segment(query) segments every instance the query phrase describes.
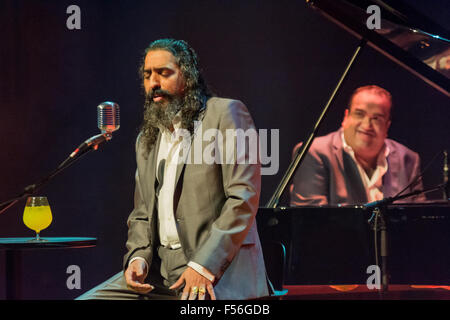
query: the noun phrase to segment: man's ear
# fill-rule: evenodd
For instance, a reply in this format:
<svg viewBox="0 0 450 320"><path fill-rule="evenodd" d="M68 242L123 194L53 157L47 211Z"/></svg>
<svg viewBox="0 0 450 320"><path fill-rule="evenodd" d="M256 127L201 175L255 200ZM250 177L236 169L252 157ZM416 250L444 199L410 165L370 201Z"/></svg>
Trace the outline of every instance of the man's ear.
<svg viewBox="0 0 450 320"><path fill-rule="evenodd" d="M341 124L343 127L346 120L349 115L349 108L347 108L344 113L344 117L341 123Z"/></svg>
<svg viewBox="0 0 450 320"><path fill-rule="evenodd" d="M388 135L388 131L390 127L391 123L391 120L388 120L386 128L386 138Z"/></svg>

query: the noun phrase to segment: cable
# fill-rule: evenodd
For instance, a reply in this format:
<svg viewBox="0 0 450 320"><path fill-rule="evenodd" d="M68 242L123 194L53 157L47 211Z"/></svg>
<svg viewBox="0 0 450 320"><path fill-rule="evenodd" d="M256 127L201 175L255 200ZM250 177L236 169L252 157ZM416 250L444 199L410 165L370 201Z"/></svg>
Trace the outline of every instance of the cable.
<svg viewBox="0 0 450 320"><path fill-rule="evenodd" d="M425 169L418 175L413 179L413 181L409 184L397 194L392 198L395 198L399 196L405 192L408 189L414 186L418 183L419 179L422 178L425 173L429 168L431 164L435 161L438 155L442 153L441 152L440 150L429 162L425 167Z"/></svg>
<svg viewBox="0 0 450 320"><path fill-rule="evenodd" d="M377 267L379 267L378 254L378 244L377 240L378 224L377 226L379 211L376 209L374 224L374 240L375 258L375 263Z"/></svg>

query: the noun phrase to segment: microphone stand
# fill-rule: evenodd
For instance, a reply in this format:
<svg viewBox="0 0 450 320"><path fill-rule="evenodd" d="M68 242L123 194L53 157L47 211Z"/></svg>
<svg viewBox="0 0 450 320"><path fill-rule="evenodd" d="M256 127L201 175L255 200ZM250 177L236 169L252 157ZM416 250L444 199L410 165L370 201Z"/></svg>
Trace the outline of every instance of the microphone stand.
<svg viewBox="0 0 450 320"><path fill-rule="evenodd" d="M448 188L448 181L434 187L421 190L417 190L407 194L393 197L388 197L381 200L365 204L363 207L367 209L373 209L373 213L372 217L376 217L376 221L379 221L379 226L374 225L374 231L380 231L380 246L381 268L381 289L380 294L382 295L388 291L389 283L389 272L387 263L388 261L388 233L387 206L398 200L420 194L423 194ZM369 221L370 224L372 218Z"/></svg>
<svg viewBox="0 0 450 320"><path fill-rule="evenodd" d="M34 194L39 190L40 190L51 181L54 177L80 159L85 155L93 150L97 150L100 143L90 145L86 148L75 155L74 156L70 156L66 159L54 170L44 177L40 179L37 183L32 184L25 187L23 192L17 196L0 204L0 214L1 214L21 200ZM101 142L106 141L105 139Z"/></svg>

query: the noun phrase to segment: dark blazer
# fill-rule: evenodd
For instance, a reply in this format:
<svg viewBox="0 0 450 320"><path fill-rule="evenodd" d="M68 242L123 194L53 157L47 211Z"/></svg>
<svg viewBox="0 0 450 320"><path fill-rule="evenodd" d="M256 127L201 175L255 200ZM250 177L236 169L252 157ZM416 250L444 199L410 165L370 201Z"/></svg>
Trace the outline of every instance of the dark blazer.
<svg viewBox="0 0 450 320"><path fill-rule="evenodd" d="M191 162L179 164L177 168L174 204L174 212L180 241L187 260L195 262L205 267L216 276L215 292L217 299L243 299L254 298L268 295L265 269L261 246L257 231L255 217L258 208L261 181L259 160L257 164L220 164L194 163L193 150L201 146L204 151L213 140L210 136L207 141L203 141L203 133L209 129L216 137L221 134L225 140L227 129L255 129L252 119L246 107L239 101L214 97L209 99L205 110L201 117L201 125L196 128L189 152ZM155 202L155 167L161 134L149 154L139 138L136 143L137 164L134 208L128 219L128 240L126 244L128 251L124 258L124 268L126 268L130 259L136 256L144 257L150 265L159 243L157 232L157 216Z"/></svg>
<svg viewBox="0 0 450 320"><path fill-rule="evenodd" d="M357 166L351 157L344 151L341 137L342 129L315 139L301 165L297 170L290 188L292 206L307 205L334 205L343 204L347 205L368 203L368 199ZM420 173L420 160L419 155L406 147L390 139L384 141L391 151L387 158L388 170L383 177L382 190L384 197L394 196L415 179ZM422 179L418 183L406 190L405 194L415 190L422 189ZM405 202L426 200L424 196L404 199ZM294 149L300 147L300 143Z"/></svg>

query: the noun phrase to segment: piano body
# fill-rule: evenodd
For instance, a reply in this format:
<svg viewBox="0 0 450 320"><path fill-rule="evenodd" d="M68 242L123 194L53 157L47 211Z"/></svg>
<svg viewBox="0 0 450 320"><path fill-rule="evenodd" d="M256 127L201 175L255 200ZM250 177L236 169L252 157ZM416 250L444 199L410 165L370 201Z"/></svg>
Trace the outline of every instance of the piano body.
<svg viewBox="0 0 450 320"><path fill-rule="evenodd" d="M450 33L400 1L364 0L306 0L312 8L361 40L360 44L319 119L312 134L297 153L274 194L266 206L260 209L257 215L257 222L269 276L276 290L282 290L284 285L298 285L366 284L371 274L367 268L377 264L380 254L380 232L374 230L373 209L364 206L278 207L278 202L308 150L319 126L362 46L367 44L450 98ZM391 204L384 208L387 231L387 245L388 253L387 266L390 284L450 285L450 207L447 194L446 199L422 204ZM366 10L372 4L381 9L381 20L380 29L369 29L366 23L369 15Z"/></svg>
<svg viewBox="0 0 450 320"><path fill-rule="evenodd" d="M373 274L368 267L376 264L375 254L376 240L379 254L380 238L375 236L374 225L371 209L367 209L362 206L335 206L307 207L281 207L276 209L260 208L257 217L258 228L268 269L269 276L275 287L280 289L284 285L307 285L366 284L369 277ZM427 204L405 204L388 206L387 221L389 245L388 269L391 284L450 285L450 205L446 203L429 203ZM285 250L285 257L282 256L281 247Z"/></svg>

